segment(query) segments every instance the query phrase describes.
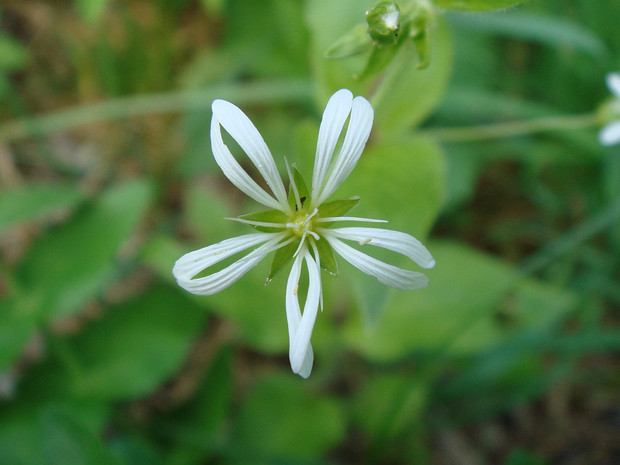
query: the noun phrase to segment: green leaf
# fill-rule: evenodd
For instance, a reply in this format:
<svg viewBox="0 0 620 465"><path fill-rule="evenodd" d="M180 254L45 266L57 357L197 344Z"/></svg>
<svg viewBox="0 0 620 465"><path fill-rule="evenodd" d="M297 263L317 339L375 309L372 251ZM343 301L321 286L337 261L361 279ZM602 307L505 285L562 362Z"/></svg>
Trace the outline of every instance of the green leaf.
<svg viewBox="0 0 620 465"><path fill-rule="evenodd" d="M358 194L362 197L355 216L388 220L384 227L409 233L423 241L427 233L438 214L442 204L445 179L445 169L442 149L434 141L425 138L410 138L399 142L383 143L370 147L362 157L350 177L346 180L341 189L346 194ZM356 297L361 307L367 326L373 326L380 316L388 294L388 288L376 280L345 264L350 270L341 273L353 282ZM370 254L395 265L411 266L411 262L391 253L378 249Z"/></svg>
<svg viewBox="0 0 620 465"><path fill-rule="evenodd" d="M74 389L78 395L112 400L136 398L147 394L162 384L177 371L185 359L195 338L204 327L204 309L193 304L181 292L159 287L133 301L109 309L105 317L84 328L80 334L68 341L66 352L71 355L74 368L72 373Z"/></svg>
<svg viewBox="0 0 620 465"><path fill-rule="evenodd" d="M362 24L358 24L332 44L325 52L325 57L329 59L340 59L345 58L362 53L371 49L373 45L366 26Z"/></svg>
<svg viewBox="0 0 620 465"><path fill-rule="evenodd" d="M384 313L372 334L357 322L350 320L346 338L352 347L373 359L388 360L402 357L411 352L446 350L460 355L473 353L490 348L525 329L545 328L554 323L574 307L575 301L572 295L566 292L533 280L525 280L509 265L499 260L465 246L447 242L434 242L427 245L437 262L436 268L424 272L429 276L430 284L426 289L410 292L392 292Z"/></svg>
<svg viewBox="0 0 620 465"><path fill-rule="evenodd" d="M434 0L434 3L441 8L458 10L475 11L487 11L508 8L525 2L529 0Z"/></svg>
<svg viewBox="0 0 620 465"><path fill-rule="evenodd" d="M371 378L358 390L354 405L354 416L356 424L376 443L395 439L409 429L420 420L426 406L429 386L418 379L408 376L390 373L381 375Z"/></svg>
<svg viewBox="0 0 620 465"><path fill-rule="evenodd" d="M222 435L228 432L230 408L233 400L234 354L233 348L228 346L219 351L210 362L208 370L191 399L170 415L164 416L157 421L157 429L176 443L175 448L167 459L166 464L193 464L202 463L221 446Z"/></svg>
<svg viewBox="0 0 620 465"><path fill-rule="evenodd" d="M121 465L100 440L95 433L86 428L79 420L62 411L57 411L50 409L42 415L40 420L41 442L44 460L43 465Z"/></svg>
<svg viewBox="0 0 620 465"><path fill-rule="evenodd" d="M67 315L79 310L82 304L99 293L117 272L117 253L123 242L127 240L141 220L150 202L152 192L148 183L140 181L135 181L112 186L105 191L90 205L63 225L51 231L34 244L18 270L18 278L20 287L41 298L40 316L50 318Z"/></svg>
<svg viewBox="0 0 620 465"><path fill-rule="evenodd" d="M223 194L215 189L210 188L202 184L196 180L189 181L183 195L183 224L191 231L198 242L205 244L215 243L234 235L234 228L239 225L224 219L231 216L232 207L228 203L228 199L224 198ZM245 229L248 227L243 226L238 229Z"/></svg>
<svg viewBox="0 0 620 465"><path fill-rule="evenodd" d="M288 221L288 216L284 213L278 210L269 210L256 212L242 215L237 217L244 220L268 223L281 223L286 224ZM270 227L265 226L249 225L260 231L269 232L282 231L282 228Z"/></svg>
<svg viewBox="0 0 620 465"><path fill-rule="evenodd" d="M358 205L360 201L360 196L354 196L349 198L322 203L320 207L317 216L321 218L336 217L342 216ZM321 223L322 227L333 223L330 222Z"/></svg>
<svg viewBox="0 0 620 465"><path fill-rule="evenodd" d="M35 311L38 307L39 303L31 296L20 296L20 298L9 299L5 299L2 304L2 309L0 312L0 372L7 368L22 352L26 344L34 332L36 326Z"/></svg>
<svg viewBox="0 0 620 465"><path fill-rule="evenodd" d="M420 69L420 52L414 41L405 41L387 70L384 78L371 100L375 113L375 119L374 132L381 134L396 134L405 132L425 119L440 101L446 89L451 72L453 57L452 45L449 30L442 18L438 18L437 25L433 32L433 39L430 44L430 63L425 69Z"/></svg>
<svg viewBox="0 0 620 465"><path fill-rule="evenodd" d="M36 184L29 184L19 188L10 190L4 190L0 192L0 233L9 228L24 221L40 219L52 213L75 206L84 196L80 189L74 184L54 184L50 185Z"/></svg>
<svg viewBox="0 0 620 465"><path fill-rule="evenodd" d="M455 14L450 15L450 23L464 29L468 32L472 30L481 31L503 37L508 37L524 41L532 41L548 45L560 49L572 47L597 59L605 59L609 54L609 50L605 43L596 32L587 28L582 24L559 17L528 13L514 13L509 14L495 13L473 16L467 13Z"/></svg>
<svg viewBox="0 0 620 465"><path fill-rule="evenodd" d="M315 241L319 254L321 268L330 274L334 276L338 276L338 266L334 255L333 250L327 240L323 239Z"/></svg>
<svg viewBox="0 0 620 465"><path fill-rule="evenodd" d="M318 92L318 99L322 106L336 90L344 87L349 89L356 95L364 94L368 84L355 79L354 75L358 74L363 67L367 58L365 53L360 54L343 60L325 60L325 53L334 43L356 26L365 21L365 13L370 6L367 0L340 1L336 2L330 0L311 0L306 3L306 18L312 41L312 69Z"/></svg>
<svg viewBox="0 0 620 465"><path fill-rule="evenodd" d="M334 399L318 395L307 387L301 379L286 374L269 377L259 382L245 398L239 413L235 437L236 450L245 451L247 457L239 457L241 463L269 463L269 459L261 461L259 457L278 457L287 463L295 459L316 459L337 445L344 436L345 430L345 419L341 407ZM300 436L305 439L299 441Z"/></svg>
<svg viewBox="0 0 620 465"><path fill-rule="evenodd" d="M267 279L265 285L269 284L273 279L291 260L296 251L299 246L299 241L294 241L282 247L275 252L270 271Z"/></svg>
<svg viewBox="0 0 620 465"><path fill-rule="evenodd" d="M49 355L48 361L36 364L24 373L19 382L19 390L15 398L3 401L0 405L0 461L3 465L46 464L46 456L49 452L43 447L47 437L56 433L48 430L48 426L54 429L55 425L50 425L49 416L61 414L68 416L76 423L76 428L85 436L96 437L104 428L105 422L109 420L110 414L109 407L93 400L81 400L68 395L66 373ZM75 436L65 438L75 447ZM97 462L83 462L88 464L97 465Z"/></svg>

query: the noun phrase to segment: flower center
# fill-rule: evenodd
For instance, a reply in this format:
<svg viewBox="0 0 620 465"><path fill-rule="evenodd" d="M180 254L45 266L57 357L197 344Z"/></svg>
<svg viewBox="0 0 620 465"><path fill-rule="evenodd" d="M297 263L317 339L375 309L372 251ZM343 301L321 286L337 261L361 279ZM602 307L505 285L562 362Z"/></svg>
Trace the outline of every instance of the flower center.
<svg viewBox="0 0 620 465"><path fill-rule="evenodd" d="M290 219L292 220L288 225L289 228L294 235L301 238L308 234L312 235L314 237L318 236L313 231L314 222L313 219L318 212L318 208L317 210L316 207L312 213L302 212L304 211L295 212L295 215Z"/></svg>

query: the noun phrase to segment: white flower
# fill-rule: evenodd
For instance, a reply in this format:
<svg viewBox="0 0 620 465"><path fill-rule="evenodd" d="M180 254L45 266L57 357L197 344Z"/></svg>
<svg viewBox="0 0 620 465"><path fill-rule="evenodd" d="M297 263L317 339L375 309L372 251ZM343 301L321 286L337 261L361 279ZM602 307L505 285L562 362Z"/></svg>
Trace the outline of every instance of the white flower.
<svg viewBox="0 0 620 465"><path fill-rule="evenodd" d="M601 129L599 133L599 140L601 144L606 146L613 145L620 143L620 73L611 73L606 76L606 81L609 89L614 96L614 101L609 105L614 119Z"/></svg>
<svg viewBox="0 0 620 465"><path fill-rule="evenodd" d="M307 188L300 174L287 165L290 184L288 195L269 149L253 124L241 110L227 101L217 100L212 103L211 139L214 158L226 176L238 189L271 210L241 216L235 220L254 226L258 232L228 239L182 256L175 264L172 271L179 285L195 295L212 295L230 286L271 252L276 252L268 281L293 258L293 264L287 281L285 302L290 344L289 356L293 372L307 379L312 369L313 355L310 341L319 306L322 302L321 268L336 275L337 267L333 254L334 250L354 266L389 286L403 290L420 289L428 284L428 278L420 273L402 269L375 259L344 243L342 239L384 248L403 254L425 269L436 264L428 250L415 238L405 233L384 229L361 227L328 228L332 223L347 221L380 222L376 220L342 216L359 202L358 197L326 202L355 167L368 139L373 119L373 109L364 97L354 97L349 90L341 89L331 97L324 112L319 132L311 189ZM271 194L259 186L237 162L222 139L221 126L225 129L246 153L269 187ZM195 277L198 273L223 260L251 247L251 252L220 271L201 277ZM302 313L298 297L298 288L304 263L308 274L307 296ZM332 159L337 142L348 118L349 122L342 146L336 158Z"/></svg>

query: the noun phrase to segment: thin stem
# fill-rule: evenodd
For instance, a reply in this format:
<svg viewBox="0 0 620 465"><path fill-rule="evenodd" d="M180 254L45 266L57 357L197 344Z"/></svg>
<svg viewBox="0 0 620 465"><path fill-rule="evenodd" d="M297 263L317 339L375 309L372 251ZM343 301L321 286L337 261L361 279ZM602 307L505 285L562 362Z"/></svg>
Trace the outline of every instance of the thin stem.
<svg viewBox="0 0 620 465"><path fill-rule="evenodd" d="M269 102L300 102L312 101L312 86L308 80L284 80L271 82L260 82L248 84L216 85L200 90L188 90L121 98L64 110L54 111L44 115L21 118L0 125L0 141L10 141L29 137L46 135L92 124L133 117L182 111L208 109L215 98L223 98L233 100L238 104L249 104Z"/></svg>
<svg viewBox="0 0 620 465"><path fill-rule="evenodd" d="M597 114L593 113L580 115L546 117L527 121L519 121L484 125L480 126L445 128L432 128L420 130L420 134L427 136L433 137L445 142L455 142L488 140L543 132L584 128L596 125L598 122Z"/></svg>

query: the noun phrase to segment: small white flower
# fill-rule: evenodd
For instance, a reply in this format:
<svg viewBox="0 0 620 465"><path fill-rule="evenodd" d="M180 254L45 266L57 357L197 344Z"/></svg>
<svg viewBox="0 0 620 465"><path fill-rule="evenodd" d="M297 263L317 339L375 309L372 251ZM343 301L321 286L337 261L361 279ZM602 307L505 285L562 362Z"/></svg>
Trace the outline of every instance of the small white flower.
<svg viewBox="0 0 620 465"><path fill-rule="evenodd" d="M620 143L620 73L611 73L606 76L606 81L609 89L614 96L614 100L611 102L610 107L614 119L601 129L599 133L599 140L601 144L606 146L613 145Z"/></svg>
<svg viewBox="0 0 620 465"><path fill-rule="evenodd" d="M227 101L217 100L212 103L211 140L214 157L226 177L238 188L251 198L271 209L233 219L254 226L259 232L232 238L186 254L175 263L172 271L179 285L195 295L212 295L230 286L270 253L276 251L268 281L293 258L293 264L287 281L285 302L290 344L289 356L293 372L305 378L309 377L313 363L313 353L310 341L319 306L322 302L321 268L336 275L337 267L333 254L334 250L354 266L389 286L404 290L420 289L428 284L428 278L420 273L402 269L377 260L344 243L342 239L384 248L403 254L425 269L436 264L428 250L415 238L405 233L384 229L360 227L328 228L334 223L344 221L381 222L377 220L342 216L359 202L358 197L326 202L353 170L368 140L373 120L373 111L368 101L360 96L354 98L349 90L341 89L331 97L324 112L319 132L311 189L307 188L300 174L286 164L291 186L287 192L270 151L256 128L241 110ZM269 187L271 194L259 186L241 167L222 140L222 126L245 152ZM249 248L254 248L251 252L220 271L201 277L194 277L208 267ZM298 289L304 262L308 275L307 296L302 313L298 296ZM340 153L332 160L338 139L348 118L349 122Z"/></svg>

